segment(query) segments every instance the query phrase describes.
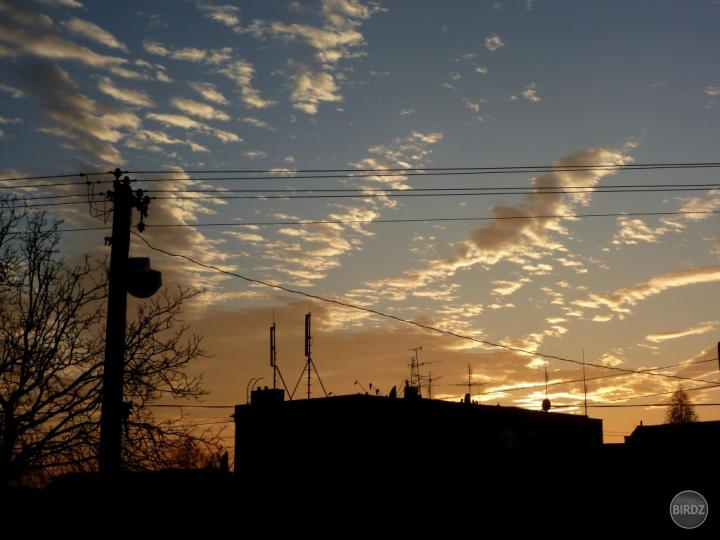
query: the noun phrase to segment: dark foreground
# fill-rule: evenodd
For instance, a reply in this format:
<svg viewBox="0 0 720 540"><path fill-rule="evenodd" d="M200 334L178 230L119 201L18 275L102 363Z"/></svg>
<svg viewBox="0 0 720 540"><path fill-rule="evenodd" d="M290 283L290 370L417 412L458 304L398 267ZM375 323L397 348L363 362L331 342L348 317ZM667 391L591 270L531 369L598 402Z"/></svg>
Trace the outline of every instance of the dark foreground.
<svg viewBox="0 0 720 540"><path fill-rule="evenodd" d="M597 538L600 534L629 535L662 533L664 537L718 537L720 518L720 476L715 455L678 456L661 453L592 452L579 456L527 454L473 456L462 452L439 455L334 455L330 448L326 455L266 456L261 462L236 464L235 472L205 471L170 471L122 476L113 482L95 475L62 477L43 490L7 490L2 493L3 521L13 518L26 522L27 532L80 533L88 537L90 523L101 523L105 533L163 531L163 535L226 534L291 534L315 537L377 536L414 534L446 538L460 534L474 538L532 534L562 538ZM708 502L706 521L694 529L683 529L672 520L670 508L674 496L689 489L702 494Z"/></svg>

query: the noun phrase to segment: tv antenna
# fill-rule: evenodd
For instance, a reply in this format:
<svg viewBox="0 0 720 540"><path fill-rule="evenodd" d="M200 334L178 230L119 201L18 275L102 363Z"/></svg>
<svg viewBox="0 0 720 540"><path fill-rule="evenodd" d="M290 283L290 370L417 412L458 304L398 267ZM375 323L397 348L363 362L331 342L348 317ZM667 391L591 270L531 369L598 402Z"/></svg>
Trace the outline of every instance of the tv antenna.
<svg viewBox="0 0 720 540"><path fill-rule="evenodd" d="M419 374L418 351L422 350L422 346L419 347L407 349L414 352L414 354L411 358L410 369L410 385L414 386L419 388Z"/></svg>
<svg viewBox="0 0 720 540"><path fill-rule="evenodd" d="M545 412L549 411L551 407L551 403L548 397L548 379L547 368L545 365L545 392L546 396L544 400L542 402L542 408Z"/></svg>
<svg viewBox="0 0 720 540"><path fill-rule="evenodd" d="M298 381L291 397L291 399L295 392L304 373L307 371L307 399L310 399L311 393L311 379L312 369L315 367L311 357L311 346L312 342L311 331L311 314L308 312L305 317L305 355L307 359L306 365ZM316 374L326 398L328 395L321 380L316 368L315 370Z"/></svg>
<svg viewBox="0 0 720 540"><path fill-rule="evenodd" d="M471 403L472 389L473 386L479 387L484 385L486 383L473 382L473 374L471 368L471 366L468 362L468 378L467 383L468 391L465 397L465 403ZM463 386L466 384L462 384Z"/></svg>
<svg viewBox="0 0 720 540"><path fill-rule="evenodd" d="M411 358L410 365L410 386L417 387L419 393L423 382L421 381L428 380L429 393L431 391L431 387L430 387L432 379L428 377L422 377L419 370L420 366L434 363L440 361L429 361L420 363L418 359L418 351L423 349L421 345L419 347L407 349L414 352L414 354Z"/></svg>
<svg viewBox="0 0 720 540"><path fill-rule="evenodd" d="M585 360L584 349L583 351L583 379L584 401L584 406L585 416L587 417L588 413L587 412L587 387L585 373Z"/></svg>
<svg viewBox="0 0 720 540"><path fill-rule="evenodd" d="M432 372L430 371L427 377L420 377L421 380L425 380L427 381L428 391L428 398L432 400L432 382L434 381L442 378L442 376L436 377L432 377Z"/></svg>

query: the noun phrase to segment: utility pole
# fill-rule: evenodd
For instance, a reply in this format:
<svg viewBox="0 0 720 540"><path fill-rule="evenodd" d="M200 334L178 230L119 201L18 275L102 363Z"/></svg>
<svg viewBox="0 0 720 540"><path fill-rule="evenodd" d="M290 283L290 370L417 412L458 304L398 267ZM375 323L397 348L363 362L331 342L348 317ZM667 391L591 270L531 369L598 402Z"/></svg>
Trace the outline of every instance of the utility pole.
<svg viewBox="0 0 720 540"><path fill-rule="evenodd" d="M123 389L127 298L128 286L132 287L129 263L130 231L132 208L138 209L142 216L137 228L141 232L145 229L142 217L146 216L150 197L144 197L140 189L134 195L130 187L130 180L126 175L121 182L122 170L116 169L111 173L116 177L113 186L114 190L107 193L107 198L113 201L113 213L112 236L105 241L111 244L105 353L100 427L99 469L101 475L110 479L117 479L121 470L122 425L126 417L126 407L123 400ZM158 275L156 275L157 288L160 284Z"/></svg>

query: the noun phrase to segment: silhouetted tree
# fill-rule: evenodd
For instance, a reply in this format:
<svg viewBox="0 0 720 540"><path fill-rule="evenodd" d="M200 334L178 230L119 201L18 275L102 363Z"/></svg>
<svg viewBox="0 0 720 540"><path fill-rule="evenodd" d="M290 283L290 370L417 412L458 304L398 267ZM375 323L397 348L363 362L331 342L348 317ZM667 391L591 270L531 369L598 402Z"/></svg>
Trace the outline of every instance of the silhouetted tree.
<svg viewBox="0 0 720 540"><path fill-rule="evenodd" d="M98 461L108 279L107 258L95 260L86 255L80 264L70 265L59 254L59 221L49 221L45 213L28 210L13 197L0 197L0 486L27 484L32 480L41 484L62 472L97 472ZM188 334L186 327L179 324L182 303L201 292L180 288L174 295L164 289L151 298L138 303L135 319L127 324L123 398L127 405L122 447L123 467L129 470L155 470L168 467L167 458L191 441L194 446L215 455L220 448L219 435L184 422L156 420L147 406L164 397L198 399L208 393L201 386L202 376L189 376L185 370L191 362L208 356L198 336Z"/></svg>
<svg viewBox="0 0 720 540"><path fill-rule="evenodd" d="M671 397L671 403L666 412L664 424L672 424L694 422L698 421L699 419L686 391L685 391L681 384Z"/></svg>

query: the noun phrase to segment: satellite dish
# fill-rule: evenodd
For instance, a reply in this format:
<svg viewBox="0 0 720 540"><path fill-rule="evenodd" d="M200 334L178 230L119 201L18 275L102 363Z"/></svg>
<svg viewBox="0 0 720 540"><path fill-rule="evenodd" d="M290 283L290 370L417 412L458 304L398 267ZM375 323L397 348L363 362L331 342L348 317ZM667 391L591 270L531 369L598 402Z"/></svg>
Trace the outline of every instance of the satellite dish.
<svg viewBox="0 0 720 540"><path fill-rule="evenodd" d="M543 411L547 412L551 407L551 403L549 399L547 398L545 398L542 402L542 407Z"/></svg>
<svg viewBox="0 0 720 540"><path fill-rule="evenodd" d="M127 292L137 298L147 298L156 293L162 284L161 272L150 269L150 259L145 257L135 257L133 258L128 258L126 280L127 278Z"/></svg>

